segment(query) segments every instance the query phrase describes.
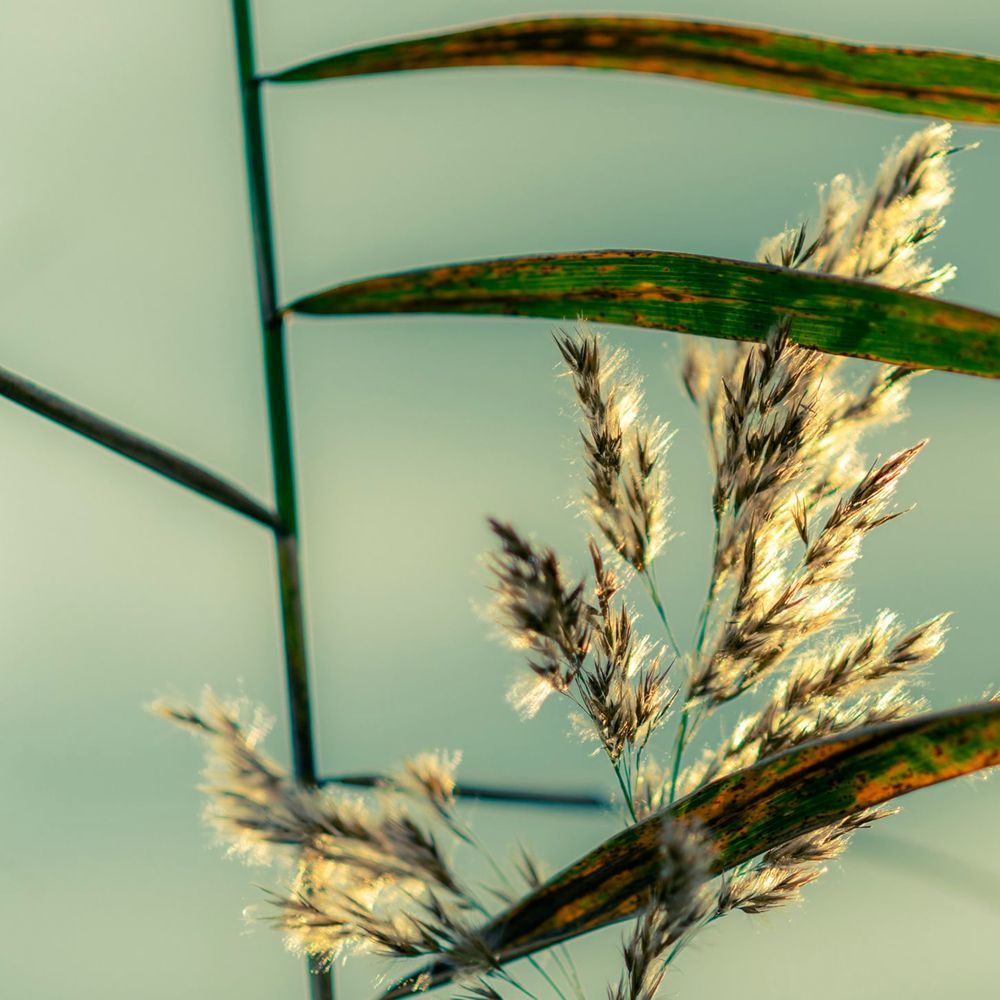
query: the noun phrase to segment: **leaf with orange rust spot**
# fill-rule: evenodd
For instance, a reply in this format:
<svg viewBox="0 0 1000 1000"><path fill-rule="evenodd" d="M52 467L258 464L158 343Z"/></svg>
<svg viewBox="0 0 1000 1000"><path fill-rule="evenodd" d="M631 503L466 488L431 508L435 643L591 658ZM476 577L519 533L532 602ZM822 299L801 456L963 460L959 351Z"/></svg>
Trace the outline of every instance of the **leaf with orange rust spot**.
<svg viewBox="0 0 1000 1000"><path fill-rule="evenodd" d="M267 77L271 83L296 83L359 75L466 66L563 66L669 75L831 102L853 104L886 111L994 124L1000 123L1000 60L960 52L875 47L746 26L653 17L601 16L555 17L492 22L428 36L414 37L330 55Z"/></svg>
<svg viewBox="0 0 1000 1000"><path fill-rule="evenodd" d="M409 271L340 285L293 302L287 310L308 316L413 313L511 315L572 320L581 315L593 321L691 333L725 339L762 340L779 317L792 318L791 338L798 343L827 352L914 367L943 369L990 377L1000 377L1000 317L972 309L870 283L721 258L659 251L606 250L488 260Z"/></svg>
<svg viewBox="0 0 1000 1000"><path fill-rule="evenodd" d="M853 813L937 783L1000 764L1000 703L964 708L861 729L847 735L807 743L703 787L665 812L679 823L697 822L715 842L714 873L721 873L791 839L837 821ZM616 835L481 928L480 933L500 965L631 916L644 906L662 863L659 850L661 817L660 813ZM387 1000L450 981L456 970L445 958L398 984L382 996Z"/></svg>

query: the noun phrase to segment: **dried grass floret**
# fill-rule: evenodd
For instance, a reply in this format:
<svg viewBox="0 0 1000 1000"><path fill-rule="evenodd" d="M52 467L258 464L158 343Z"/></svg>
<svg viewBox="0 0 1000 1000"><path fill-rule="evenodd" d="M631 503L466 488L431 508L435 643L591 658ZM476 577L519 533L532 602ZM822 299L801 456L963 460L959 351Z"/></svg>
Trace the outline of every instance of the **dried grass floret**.
<svg viewBox="0 0 1000 1000"><path fill-rule="evenodd" d="M401 769L389 777L388 785L401 793L411 795L427 803L446 823L452 820L455 803L455 774L462 757L461 752L439 751L420 753L405 761Z"/></svg>
<svg viewBox="0 0 1000 1000"><path fill-rule="evenodd" d="M683 386L705 420L714 481L712 501L715 529L709 589L693 643L674 759L666 766L643 752L649 740L641 722L660 725L671 700L660 665L634 633L635 615L618 595L623 586L594 549L595 586L587 652L558 689L581 706L580 725L596 735L613 764L634 819L648 817L706 783L805 742L908 716L922 705L909 691L909 677L940 653L946 615L907 631L886 611L858 634L835 638L853 596L846 586L866 535L900 515L891 506L896 487L925 442L868 465L858 449L864 431L899 419L914 372L895 366L873 366L867 379L856 385L838 358L797 345L792 319L778 319L762 343L715 347L692 341L682 369ZM931 294L953 275L953 267L934 267L925 255L951 194L949 126L931 126L890 153L867 191L840 174L821 193L818 224L789 229L761 245L760 258L769 263L872 281ZM679 652L651 574L657 548L649 510L666 508L662 485L653 486L658 461L645 458L645 438L629 432L642 423L638 381L627 374L623 352L609 350L586 326L555 337L582 415L587 508L603 539L646 584L675 651ZM737 909L758 914L795 898L846 845L852 832L884 814L868 811L780 846L723 880L715 916ZM649 956L663 953L672 934L655 907L640 922L625 955L626 972L611 997L653 996L663 974ZM770 681L762 706L744 717L717 749L706 748L694 762L682 761L688 738L715 707Z"/></svg>
<svg viewBox="0 0 1000 1000"><path fill-rule="evenodd" d="M817 531L804 524L799 533L811 539L798 565L784 573L781 558L772 551L762 560L758 535L767 533L754 522L744 544L741 573L729 617L713 649L700 662L691 681L691 694L715 704L732 699L753 685L801 643L839 620L849 603L850 594L840 586L847 579L860 553L861 540L868 532L898 517L900 513L886 509L901 476L922 448L923 442L890 457L882 465L873 465L849 493L844 494Z"/></svg>
<svg viewBox="0 0 1000 1000"><path fill-rule="evenodd" d="M839 378L839 359L791 344L789 323L779 323L765 344L712 350L695 343L686 359L683 376L686 390L702 411L709 430L716 474L713 502L717 524L712 578L698 645L714 632L709 626L713 617L727 633L722 643L729 650L700 658L694 670L694 696L725 700L744 690L745 672L733 659L739 649L769 667L783 646L783 630L798 631L811 613L819 616L806 631L814 633L832 624L846 605L848 594L834 590L811 597L802 593L802 583L782 591L779 557L796 534L806 545L811 586L844 578L857 555L860 536L881 522L872 512L879 500L868 495L870 521L850 517L851 497L841 497L832 522L815 538L823 509L857 478L857 442L864 429L898 419L913 373L893 366L878 366L864 387L856 390ZM924 249L943 224L940 213L951 197L950 126L937 124L915 134L901 148L890 152L870 190L861 192L841 174L822 190L818 228L810 236L806 225L788 230L762 244L759 255L764 261L934 293L954 274L951 267L933 268ZM773 598L771 616L758 613L767 591L747 592L745 582L767 578ZM878 492L878 477L895 478L891 462L861 482L860 489ZM894 456L904 468L914 455L910 452ZM773 569L767 574L755 561Z"/></svg>
<svg viewBox="0 0 1000 1000"><path fill-rule="evenodd" d="M646 572L667 539L667 497L665 457L668 445L667 428L658 421L643 419L643 399L638 378L626 373L624 352L607 350L596 333L581 320L574 335L561 331L554 336L574 388L583 424L581 431L588 482L585 503L595 525L612 549L637 572Z"/></svg>
<svg viewBox="0 0 1000 1000"><path fill-rule="evenodd" d="M206 782L202 789L208 797L207 819L234 851L260 862L297 861L297 876L288 896L271 895L279 915L271 921L286 930L291 946L329 962L346 948L410 957L470 942L462 917L474 904L454 873L434 831L405 809L399 792L405 790L434 812L449 832L457 755L426 754L405 763L389 786L377 790L371 805L352 795L299 785L257 746L267 728L259 712L247 728L241 722L242 704L224 703L207 691L199 709L158 703L153 710L207 739Z"/></svg>
<svg viewBox="0 0 1000 1000"><path fill-rule="evenodd" d="M763 242L757 256L763 261L847 277L868 279L895 288L919 290L924 294L934 294L956 273L953 266L934 267L925 255L925 249L945 224L941 214L951 199L954 187L948 157L959 150L951 145L953 130L949 124L935 124L913 134L901 147L890 149L869 189L859 191L851 180L841 173L820 191L819 226L810 239L805 226L785 231Z"/></svg>
<svg viewBox="0 0 1000 1000"><path fill-rule="evenodd" d="M288 897L274 896L270 901L275 912L269 921L285 933L288 945L295 952L309 955L328 967L340 954L361 952L394 958L406 958L452 952L464 973L476 974L494 966L497 961L472 927L479 914L472 916L469 907L438 892L428 891L419 896L381 887L372 890L367 897L345 892L337 887L336 880L320 868L305 865L293 891Z"/></svg>
<svg viewBox="0 0 1000 1000"><path fill-rule="evenodd" d="M590 646L591 628L582 581L574 585L566 584L558 556L550 549L538 549L508 524L490 518L490 527L501 549L492 556L489 565L495 580L493 610L495 618L512 646L527 653L529 666L533 674L530 684L521 684L511 692L511 701L526 717L534 715L551 692L566 693L580 670Z"/></svg>
<svg viewBox="0 0 1000 1000"><path fill-rule="evenodd" d="M651 735L662 723L671 706L675 692L668 687L669 664L664 664L664 649L655 647L648 637L635 635L635 613L622 601L615 607L612 599L621 587L613 574L605 565L599 549L591 541L590 550L594 568L596 609L592 609L593 630L590 660L579 676L578 688L581 705L610 759L615 764L626 749L645 747Z"/></svg>
<svg viewBox="0 0 1000 1000"><path fill-rule="evenodd" d="M284 770L258 747L271 723L260 711L248 713L248 705L238 701L224 702L206 689L199 709L160 701L151 706L152 711L206 739L206 762L201 789L207 796L206 820L234 853L261 863L271 863L278 848L302 848L322 836L343 837L358 843L371 844L375 838L368 811L360 798L305 788L290 780ZM242 722L241 716L251 714L249 725Z"/></svg>
<svg viewBox="0 0 1000 1000"><path fill-rule="evenodd" d="M591 540L589 546L594 575L593 604L585 600L583 582L567 586L557 557L550 549L538 549L509 526L493 520L490 524L501 548L489 562L495 578L494 614L514 648L527 650L531 678L519 678L511 689L510 700L526 715L531 715L553 690L568 698L579 709L572 717L579 734L586 739L596 739L614 767L630 815L635 818L631 773L653 732L665 722L676 692L668 685L670 664L665 662L664 650L636 632L637 615L625 601L616 598L623 584L605 562L599 547Z"/></svg>

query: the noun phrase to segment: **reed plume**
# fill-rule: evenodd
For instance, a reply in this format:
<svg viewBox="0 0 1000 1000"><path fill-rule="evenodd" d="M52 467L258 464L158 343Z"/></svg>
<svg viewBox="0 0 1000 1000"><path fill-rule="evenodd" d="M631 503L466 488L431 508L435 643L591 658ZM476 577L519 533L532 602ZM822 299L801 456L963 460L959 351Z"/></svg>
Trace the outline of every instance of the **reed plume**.
<svg viewBox="0 0 1000 1000"><path fill-rule="evenodd" d="M207 690L198 708L157 702L152 708L157 713L206 739L205 783L201 787L207 796L206 819L231 851L256 863L293 865L292 890L269 898L276 913L270 920L286 932L290 946L328 963L344 952L367 951L387 956L410 957L458 947L475 967L487 959L469 922L476 907L439 843L443 834L458 839L451 821L456 755L425 754L406 762L367 803L359 796L299 785L258 747L269 726L259 710L245 724L246 707L236 702L224 703Z"/></svg>
<svg viewBox="0 0 1000 1000"><path fill-rule="evenodd" d="M910 715L920 706L910 681L942 651L947 615L907 628L888 610L860 628L843 628L853 598L848 583L866 536L900 516L894 495L925 442L872 462L862 456L863 434L900 419L914 371L886 365L869 366L860 380L837 358L797 345L793 321L780 318L762 343L713 348L692 340L682 363L681 382L705 423L713 484L709 500L714 524L705 601L688 646L678 644L655 574L668 541L667 425L646 415L641 385L626 356L584 322L554 338L577 407L585 473L580 500L592 527L586 576L575 576L555 552L503 520L489 519L495 547L488 558L494 620L526 663L509 699L524 718L535 716L551 694L567 702L576 727L608 760L621 792L625 823L638 823L706 784L807 741ZM456 754L420 754L405 763L367 798L298 785L259 748L266 722L207 694L199 708L159 705L156 711L206 739L206 817L233 852L255 862L283 863L291 870L290 889L271 896L272 919L294 947L328 964L341 954L363 950L396 959L445 954L462 975L465 997L496 1000L505 984L527 992L500 963L476 928L491 911L452 860L460 846L483 853L501 882L490 894L505 904L542 883L538 863L525 851L508 870L491 859L455 808ZM950 127L935 124L890 153L867 190L840 174L822 189L817 224L783 231L761 244L761 261L934 294L955 272L932 264L926 254L951 195ZM890 811L867 809L776 846L719 877L712 877L713 845L694 825L662 821L662 873L623 947L622 975L607 991L608 1000L653 1000L682 946L698 931L735 910L755 915L796 900L859 831ZM753 690L759 697L721 740L690 750L711 712ZM645 591L662 629L661 639L644 633L630 590L635 583ZM655 748L676 700L680 706L669 755ZM585 996L569 958L555 952L568 989ZM543 966L528 959L556 997L566 996Z"/></svg>
<svg viewBox="0 0 1000 1000"><path fill-rule="evenodd" d="M514 648L527 650L530 676L519 678L511 688L510 699L525 717L533 715L552 691L563 695L577 708L573 719L582 737L596 739L612 764L629 809L635 819L631 776L652 734L665 720L675 693L668 687L669 664L664 664L664 649L636 631L637 615L627 602L616 598L623 584L607 565L597 545L591 540L589 547L594 577L589 592L585 580L564 583L564 569L552 549L540 549L509 525L491 519L490 526L500 546L489 562L494 578L494 614Z"/></svg>
<svg viewBox="0 0 1000 1000"><path fill-rule="evenodd" d="M643 400L638 377L628 372L626 352L601 350L597 338L588 333L586 324L581 320L576 337L561 331L554 336L574 389L581 415L581 433L589 484L584 496L585 506L602 537L622 559L639 573L645 573L667 540L667 506L665 458L668 444L667 427L658 421L643 420Z"/></svg>
<svg viewBox="0 0 1000 1000"><path fill-rule="evenodd" d="M711 348L697 340L689 344L681 371L682 384L705 420L713 482L711 500L714 525L708 592L688 650L679 648L654 580L655 564L667 540L664 425L645 419L639 386L625 356L584 323L555 339L579 409L586 476L582 497L597 538L625 575L618 580L593 540L589 541L597 585L586 603L584 581L572 585L582 641L573 671L543 673L534 662L535 679L516 681L517 699L537 710L541 683L574 699L587 727L618 736L603 743L622 789L627 818L636 822L714 780L802 742L908 716L922 705L910 692L910 678L944 648L946 615L906 630L888 610L856 633L839 631L852 603L848 582L866 535L901 515L892 504L901 479L925 445L923 441L877 462L866 462L859 447L865 432L901 419L913 371L886 365L870 366L867 379L856 381L837 357L796 345L792 320L780 319L762 343ZM783 231L761 244L762 262L856 278L932 294L954 275L954 268L933 266L925 250L943 224L941 213L951 196L951 127L935 124L889 153L867 191L840 174L821 192L818 222ZM625 972L609 997L652 997L686 936L729 912L760 913L794 900L848 844L852 834L887 814L886 810L866 810L768 851L717 881L714 902L678 934L653 905L640 919L625 949ZM649 735L665 723L674 696L682 702L672 758L659 759L647 750L648 734L630 757L628 747L631 672L607 670L616 636L635 635L636 617L621 596L630 574L643 582L686 677L675 691L658 677L658 708L649 721ZM688 761L687 751L704 719L721 705L762 686L769 688L760 707L743 715L727 737ZM513 576L494 561L498 598L495 609L514 647L532 645L508 610ZM506 539L521 536L508 524L498 537L509 556ZM548 566L560 566L556 553L543 549ZM621 602L618 617L610 611L612 599Z"/></svg>

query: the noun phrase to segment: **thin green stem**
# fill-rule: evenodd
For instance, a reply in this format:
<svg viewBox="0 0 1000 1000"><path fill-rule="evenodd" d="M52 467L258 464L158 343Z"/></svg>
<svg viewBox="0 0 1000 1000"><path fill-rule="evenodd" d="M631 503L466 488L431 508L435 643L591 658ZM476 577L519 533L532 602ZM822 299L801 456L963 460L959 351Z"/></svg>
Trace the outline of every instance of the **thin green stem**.
<svg viewBox="0 0 1000 1000"><path fill-rule="evenodd" d="M310 690L298 546L296 492L291 419L285 352L285 329L278 302L273 230L271 218L264 117L260 86L256 78L251 0L233 0L232 7L240 90L249 199L255 257L260 323L262 334L271 455L278 522L274 531L294 774L305 786L318 784L312 728ZM310 990L313 1000L333 1000L333 978L310 959Z"/></svg>
<svg viewBox="0 0 1000 1000"><path fill-rule="evenodd" d="M605 795L596 793L516 788L458 783L452 791L456 798L513 805L594 810L608 810L611 804ZM319 785L337 784L366 788L378 788L387 781L386 776L377 774L345 774L320 778Z"/></svg>
<svg viewBox="0 0 1000 1000"><path fill-rule="evenodd" d="M716 572L721 527L718 515L715 520L715 525L710 566L710 577L705 599L700 613L696 632L692 667L700 658L704 645L709 620L715 596L718 578ZM688 737L693 729L691 725L690 673L685 683L684 698L684 706L677 732L674 749L669 797L669 804L673 804L676 798L676 790Z"/></svg>
<svg viewBox="0 0 1000 1000"><path fill-rule="evenodd" d="M646 585L652 602L664 627L669 642L676 656L680 656L680 649L672 633L663 603L659 595L652 569L647 567L643 570L641 575Z"/></svg>
<svg viewBox="0 0 1000 1000"><path fill-rule="evenodd" d="M563 975L574 991L578 1000L587 1000L574 962L566 946L559 946L552 949L553 958L559 967Z"/></svg>
<svg viewBox="0 0 1000 1000"><path fill-rule="evenodd" d="M695 652L696 656L700 654L703 648L709 619L718 581L716 566L720 541L721 527L718 515L715 519L715 524L710 565L710 577L705 599L699 617L695 640Z"/></svg>
<svg viewBox="0 0 1000 1000"><path fill-rule="evenodd" d="M684 743L687 733L689 713L687 702L687 692L685 689L685 705L678 728L673 763L670 791L670 805L674 801L684 748ZM646 584L650 597L664 626L667 636L676 656L680 657L680 651L670 628L665 609L659 596L652 567L647 567L642 574L643 579Z"/></svg>
<svg viewBox="0 0 1000 1000"><path fill-rule="evenodd" d="M690 941L694 936L710 924L722 914L716 912L694 927L690 929L678 939L662 963L662 968L668 966L676 957L679 953Z"/></svg>
<svg viewBox="0 0 1000 1000"><path fill-rule="evenodd" d="M635 811L631 793L622 774L619 762L613 761L612 763L614 772L624 797L627 808L633 822L637 822L637 817Z"/></svg>
<svg viewBox="0 0 1000 1000"><path fill-rule="evenodd" d="M715 594L715 574L713 573L702 609L699 617L697 631L695 639L695 649L696 655L700 654L703 648L706 636L707 626Z"/></svg>
<svg viewBox="0 0 1000 1000"><path fill-rule="evenodd" d="M561 1000L567 1000L566 995L537 959L531 956L530 963L532 966L553 990Z"/></svg>
<svg viewBox="0 0 1000 1000"><path fill-rule="evenodd" d="M448 822L451 831L461 840L479 852L490 866L503 885L512 888L509 877L482 842L477 838L469 826L459 822L453 815ZM562 991L543 968L534 956L528 956L528 962L549 984L562 1000L567 1000ZM474 906L488 920L492 916L483 905L472 897L471 892L466 894ZM511 983L526 992L522 987L511 979Z"/></svg>
<svg viewBox="0 0 1000 1000"><path fill-rule="evenodd" d="M626 805L633 822L638 822L634 807L633 799L630 788L630 784L622 773L621 759L617 760L613 759L609 751L604 747L625 800ZM590 714L583 701L568 692L570 699L580 710L583 714L589 716ZM582 689L581 675L583 662L581 658L576 675L576 684ZM598 727L596 736L601 740L601 734ZM597 728L596 720L592 720Z"/></svg>
<svg viewBox="0 0 1000 1000"><path fill-rule="evenodd" d="M504 969L497 969L494 974L532 1000L537 1000L534 994L521 984L515 980L511 974Z"/></svg>
<svg viewBox="0 0 1000 1000"><path fill-rule="evenodd" d="M676 790L681 768L689 722L689 706L685 704L678 727L674 750L669 797L669 805L673 804L676 797Z"/></svg>

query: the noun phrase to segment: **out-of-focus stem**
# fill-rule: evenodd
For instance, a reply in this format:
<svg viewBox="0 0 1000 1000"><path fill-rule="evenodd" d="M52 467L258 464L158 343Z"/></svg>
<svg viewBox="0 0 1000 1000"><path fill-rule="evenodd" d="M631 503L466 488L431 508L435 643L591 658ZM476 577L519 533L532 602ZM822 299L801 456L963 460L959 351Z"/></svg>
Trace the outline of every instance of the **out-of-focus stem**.
<svg viewBox="0 0 1000 1000"><path fill-rule="evenodd" d="M0 368L0 395L25 408L201 495L273 529L278 525L278 516L239 487L172 450L121 426L11 371Z"/></svg>
<svg viewBox="0 0 1000 1000"><path fill-rule="evenodd" d="M262 334L271 455L278 521L274 531L294 774L305 785L316 785L317 777L311 715L311 702L298 545L296 491L290 406L286 365L284 321L278 307L274 244L271 218L261 86L256 77L251 0L233 0L232 6L239 77L248 188L256 267L259 313ZM333 1000L333 977L310 959L310 990L313 1000Z"/></svg>
<svg viewBox="0 0 1000 1000"><path fill-rule="evenodd" d="M453 791L455 797L515 805L567 808L594 809L610 809L610 801L604 796L596 793L510 788L457 783ZM373 788L385 783L387 779L379 774L346 774L320 778L319 785L338 784L359 787Z"/></svg>

